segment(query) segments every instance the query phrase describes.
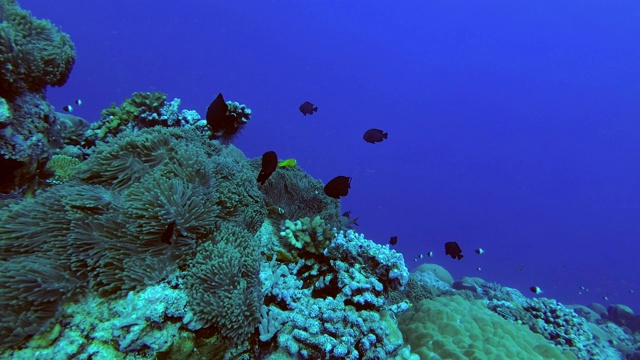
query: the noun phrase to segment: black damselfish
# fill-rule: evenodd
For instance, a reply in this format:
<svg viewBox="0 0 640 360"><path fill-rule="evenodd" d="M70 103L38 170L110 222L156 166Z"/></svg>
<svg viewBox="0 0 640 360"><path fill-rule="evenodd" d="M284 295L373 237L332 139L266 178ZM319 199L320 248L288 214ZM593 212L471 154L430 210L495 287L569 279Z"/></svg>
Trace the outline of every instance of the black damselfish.
<svg viewBox="0 0 640 360"><path fill-rule="evenodd" d="M228 110L228 106L225 101L222 94L220 92L216 97L210 104L207 109L206 117L207 125L209 125L214 133L222 129L225 121Z"/></svg>
<svg viewBox="0 0 640 360"><path fill-rule="evenodd" d="M363 139L367 142L374 144L382 141L388 138L388 133L387 133L382 130L373 128L366 131L363 136Z"/></svg>
<svg viewBox="0 0 640 360"><path fill-rule="evenodd" d="M390 244L392 245L396 245L398 241L398 237L396 236L391 236L390 240L389 241Z"/></svg>
<svg viewBox="0 0 640 360"><path fill-rule="evenodd" d="M311 115L318 110L318 107L307 101L304 102L304 103L300 105L299 109L302 113L304 116L309 115Z"/></svg>
<svg viewBox="0 0 640 360"><path fill-rule="evenodd" d="M229 107L225 101L221 93L220 92L207 108L206 121L211 130L211 139L217 139L224 143L229 143L237 136L244 125L244 123L238 121L235 115L229 113Z"/></svg>
<svg viewBox="0 0 640 360"><path fill-rule="evenodd" d="M257 183L264 184L269 177L275 172L278 162L277 154L273 151L268 151L263 154L262 159L262 165L261 170L257 178Z"/></svg>
<svg viewBox="0 0 640 360"><path fill-rule="evenodd" d="M446 242L445 245L445 254L450 256L454 259L456 259L461 260L464 256L462 255L462 251L460 247L457 242Z"/></svg>
<svg viewBox="0 0 640 360"><path fill-rule="evenodd" d="M342 196L347 196L350 188L351 177L341 176L337 176L331 180L325 185L324 190L325 194L330 197L338 199Z"/></svg>

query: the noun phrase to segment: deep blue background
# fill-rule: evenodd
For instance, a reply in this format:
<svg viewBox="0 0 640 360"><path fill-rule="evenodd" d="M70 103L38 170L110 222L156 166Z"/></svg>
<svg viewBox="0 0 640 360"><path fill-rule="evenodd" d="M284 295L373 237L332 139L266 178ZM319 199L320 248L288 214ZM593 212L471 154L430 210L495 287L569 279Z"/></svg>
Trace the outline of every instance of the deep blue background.
<svg viewBox="0 0 640 360"><path fill-rule="evenodd" d="M85 102L74 113L95 122L101 110L128 97L132 92L158 90L182 99L184 107L204 114L210 101L221 90L227 99L246 103L253 111L252 120L236 143L251 158L273 149L283 158L295 157L302 168L325 182L337 175L353 176L352 189L342 206L360 217L360 232L382 244L392 235L400 236L397 247L412 268L419 253L436 252L432 261L445 266L456 277L477 276L528 292L528 286L539 285L547 296L566 302L623 302L640 311L640 204L640 5L635 1L482 1L414 1L392 2L352 1L205 1L112 1L106 2L22 0L21 5L41 18L48 18L72 36L79 56L67 86L49 91L49 100L59 108L79 97ZM372 146L360 138L369 127L380 127L391 134L386 142ZM460 262L444 257L443 242L457 240L467 256ZM307 99L320 107L316 115L303 117L297 107ZM472 252L479 245L487 251L482 257ZM591 290L579 296L580 285Z"/></svg>

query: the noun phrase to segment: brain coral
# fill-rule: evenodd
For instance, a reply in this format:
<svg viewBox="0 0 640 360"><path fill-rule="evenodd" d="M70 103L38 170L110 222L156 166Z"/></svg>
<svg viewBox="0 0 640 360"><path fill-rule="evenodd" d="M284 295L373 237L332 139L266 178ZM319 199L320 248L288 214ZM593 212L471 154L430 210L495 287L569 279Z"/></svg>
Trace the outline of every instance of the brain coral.
<svg viewBox="0 0 640 360"><path fill-rule="evenodd" d="M413 351L423 359L445 359L449 360L466 359L577 359L572 353L563 352L551 345L541 336L532 332L525 326L512 323L489 311L481 301L467 301L458 296L421 301L399 317L399 327Z"/></svg>

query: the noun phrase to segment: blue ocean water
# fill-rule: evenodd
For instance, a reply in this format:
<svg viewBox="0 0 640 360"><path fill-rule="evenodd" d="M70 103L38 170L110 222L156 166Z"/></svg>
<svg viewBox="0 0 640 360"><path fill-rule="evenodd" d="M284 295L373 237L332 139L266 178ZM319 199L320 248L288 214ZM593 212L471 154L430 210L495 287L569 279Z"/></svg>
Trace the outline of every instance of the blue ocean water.
<svg viewBox="0 0 640 360"><path fill-rule="evenodd" d="M640 4L634 1L449 2L445 1L370 2L362 1L249 1L217 2L189 0L180 2L116 1L105 2L21 0L20 5L40 18L47 18L71 36L78 54L70 80L64 87L49 89L47 99L59 109L79 97L84 101L73 114L97 122L101 110L130 96L132 92L157 90L182 99L182 106L203 113L217 92L253 108L252 121L235 143L251 158L273 149L283 158L294 157L302 169L325 182L337 175L353 176L352 189L341 205L360 218L358 231L383 244L394 234L400 239L395 248L403 253L409 267L421 263L413 259L433 250L432 262L443 265L456 277L477 276L528 292L530 285L541 286L545 295L566 303L623 303L640 312L640 267L638 263L640 228L640 122ZM364 130L374 127L389 131L389 139L375 146L362 141ZM466 256L461 262L444 256L443 243L457 240ZM315 115L302 117L297 106L307 100L320 107ZM478 246L486 250L482 256L473 252Z"/></svg>

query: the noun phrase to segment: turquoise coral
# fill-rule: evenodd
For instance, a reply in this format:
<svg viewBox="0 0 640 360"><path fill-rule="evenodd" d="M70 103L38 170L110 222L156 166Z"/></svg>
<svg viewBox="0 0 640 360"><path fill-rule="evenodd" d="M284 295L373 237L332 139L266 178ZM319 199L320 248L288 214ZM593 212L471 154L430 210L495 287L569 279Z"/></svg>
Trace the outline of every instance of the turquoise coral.
<svg viewBox="0 0 640 360"><path fill-rule="evenodd" d="M280 232L280 236L285 240L285 245L291 245L295 248L316 254L320 254L327 248L335 234L333 230L327 226L320 216L316 216L312 220L307 217L294 221L286 220L284 224L284 229Z"/></svg>
<svg viewBox="0 0 640 360"><path fill-rule="evenodd" d="M73 179L76 175L77 168L81 161L75 158L64 155L54 155L47 164L47 167L54 172L54 177L48 181L54 183L63 183Z"/></svg>
<svg viewBox="0 0 640 360"><path fill-rule="evenodd" d="M337 234L321 254L307 252L308 257L295 264L283 265L273 260L262 265L262 280L266 303L270 311L283 311L277 315L279 323L268 326L270 320L266 311L262 313L265 324L261 331L262 341L271 341L274 332L279 346L293 356L298 355L304 358L317 358L323 354L330 357L352 359L374 359L394 357L400 355L403 339L398 334L396 322L389 319L389 311L394 314L404 312L409 306L405 302L393 305L387 304L386 297L391 289L401 289L409 276L401 255L383 246L374 244L353 232Z"/></svg>
<svg viewBox="0 0 640 360"><path fill-rule="evenodd" d="M639 316L620 304L599 312L575 311L551 299L528 299L518 291L467 276L455 282L443 268L409 274L403 256L386 245L377 244L340 224L340 201L324 196L322 183L297 167L280 167L267 184L258 188L255 181L261 160L247 159L239 149L225 144L251 120L252 111L243 104L227 101L224 119L234 134L213 134L220 142L206 137L208 122L193 111L179 109L180 99L169 100L162 92L139 92L103 111L101 120L92 125L69 114L58 114L46 100L47 86L61 86L67 81L76 57L72 40L46 20L36 20L13 0L0 0L0 169L17 169L4 177L0 192L11 200L1 199L0 214L0 332L1 358L85 358L190 359L202 358L415 359L415 351L425 358L616 359L638 353Z"/></svg>
<svg viewBox="0 0 640 360"><path fill-rule="evenodd" d="M160 111L164 106L167 95L161 92L136 92L129 98L125 99L121 105L117 108L113 102L110 107L102 111L100 121L91 125L91 129L87 131L87 136L92 136L96 135L98 139L102 139L108 134L114 135L119 133L128 128L130 124L135 125L145 125L143 127L151 126L154 124L144 124L145 120L149 122L160 117Z"/></svg>

